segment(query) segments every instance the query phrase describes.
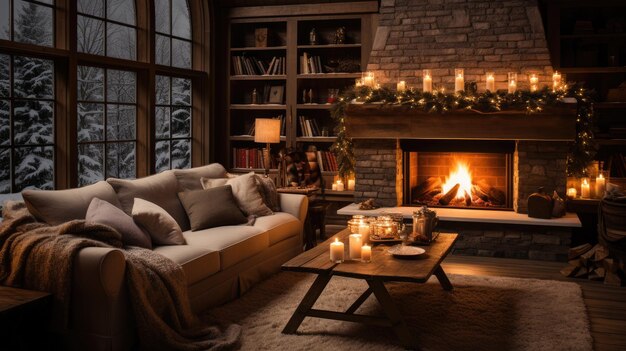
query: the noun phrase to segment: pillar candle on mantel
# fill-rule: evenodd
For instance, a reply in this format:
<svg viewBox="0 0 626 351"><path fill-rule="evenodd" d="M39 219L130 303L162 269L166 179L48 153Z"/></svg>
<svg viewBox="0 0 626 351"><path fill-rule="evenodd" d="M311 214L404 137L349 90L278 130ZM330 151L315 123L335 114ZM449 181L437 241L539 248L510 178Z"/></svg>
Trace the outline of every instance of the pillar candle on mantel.
<svg viewBox="0 0 626 351"><path fill-rule="evenodd" d="M361 260L364 262L370 262L372 253L371 246L367 245L363 245L361 248Z"/></svg>
<svg viewBox="0 0 626 351"><path fill-rule="evenodd" d="M376 84L375 82L374 75L372 72L366 72L362 77L362 85L365 86L372 88L374 88Z"/></svg>
<svg viewBox="0 0 626 351"><path fill-rule="evenodd" d="M462 91L464 91L464 70L462 69L457 69L459 68L455 69L455 92Z"/></svg>
<svg viewBox="0 0 626 351"><path fill-rule="evenodd" d="M335 242L330 243L330 261L335 263L339 263L343 262L344 258L344 244L337 239L336 237Z"/></svg>
<svg viewBox="0 0 626 351"><path fill-rule="evenodd" d="M432 77L431 70L427 69L424 69L423 72L423 92L428 92L428 93L432 92Z"/></svg>
<svg viewBox="0 0 626 351"><path fill-rule="evenodd" d="M508 93L511 94L515 93L517 88L517 73L513 72L508 72Z"/></svg>
<svg viewBox="0 0 626 351"><path fill-rule="evenodd" d="M596 192L596 198L603 198L605 192L606 186L606 179L602 173L601 171L596 178L595 190Z"/></svg>
<svg viewBox="0 0 626 351"><path fill-rule="evenodd" d="M334 190L339 191L344 191L345 189L344 183L340 180L337 180L336 185L336 189L332 189Z"/></svg>
<svg viewBox="0 0 626 351"><path fill-rule="evenodd" d="M572 187L567 189L567 197L572 198L570 199L575 199L577 195L577 189Z"/></svg>
<svg viewBox="0 0 626 351"><path fill-rule="evenodd" d="M557 71L556 70L553 74L552 79L553 77L553 91L560 89L562 81L562 75Z"/></svg>
<svg viewBox="0 0 626 351"><path fill-rule="evenodd" d="M348 190L353 191L355 190L355 179L348 179Z"/></svg>
<svg viewBox="0 0 626 351"><path fill-rule="evenodd" d="M360 259L361 257L362 238L361 234L350 234L349 237L349 253L350 259Z"/></svg>
<svg viewBox="0 0 626 351"><path fill-rule="evenodd" d="M538 89L538 84L539 82L538 77L537 75L533 73L534 74L530 74L529 79L530 87L530 91L532 92L536 92Z"/></svg>
<svg viewBox="0 0 626 351"><path fill-rule="evenodd" d="M404 92L406 89L406 82L404 80L397 82L397 92Z"/></svg>
<svg viewBox="0 0 626 351"><path fill-rule="evenodd" d="M491 92L495 92L495 82L494 73L492 72L487 72L486 75L486 90Z"/></svg>
<svg viewBox="0 0 626 351"><path fill-rule="evenodd" d="M582 178L581 183L581 198L585 199L589 199L590 197L590 186L589 179L587 178Z"/></svg>

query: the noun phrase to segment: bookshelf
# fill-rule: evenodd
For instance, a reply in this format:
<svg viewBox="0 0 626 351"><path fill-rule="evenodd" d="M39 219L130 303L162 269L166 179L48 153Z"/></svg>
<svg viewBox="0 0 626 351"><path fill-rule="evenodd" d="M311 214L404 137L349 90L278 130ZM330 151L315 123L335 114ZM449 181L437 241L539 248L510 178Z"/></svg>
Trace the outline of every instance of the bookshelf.
<svg viewBox="0 0 626 351"><path fill-rule="evenodd" d="M280 144L271 144L272 158L276 158L279 150L289 148L304 151L314 151L327 187L330 188L337 173L333 155L329 150L335 139L335 123L329 114L335 96L352 85L366 67L372 44L372 36L378 8L377 2L371 1L365 6L352 3L335 3L331 7L323 4L302 6L298 5L281 6L274 16L268 13L266 8L236 8L222 9L225 18L218 26L228 34L216 47L227 54L217 60L219 66L224 67L216 76L217 85L223 87L222 93L218 93L218 111L222 117L217 119L216 127L226 135L216 142L228 146L228 151L215 155L218 161L228 166L231 172L264 172L258 156L263 145L255 143L251 129L256 118L284 118L284 130ZM273 161L270 173L271 177L277 174L277 163ZM263 13L262 17L254 17L254 13ZM267 38L258 40L259 33ZM312 39L311 33L314 28L316 32ZM337 33L341 27L344 35Z"/></svg>

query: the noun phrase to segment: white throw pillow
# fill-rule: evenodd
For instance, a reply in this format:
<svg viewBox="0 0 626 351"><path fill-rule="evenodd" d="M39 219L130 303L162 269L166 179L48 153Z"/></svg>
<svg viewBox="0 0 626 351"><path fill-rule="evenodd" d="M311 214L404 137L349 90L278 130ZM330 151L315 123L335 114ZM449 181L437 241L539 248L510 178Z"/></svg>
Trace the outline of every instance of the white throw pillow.
<svg viewBox="0 0 626 351"><path fill-rule="evenodd" d="M201 178L201 182L204 189L214 188L218 186L231 185L233 194L238 206L246 216L253 215L259 217L273 214L272 210L266 206L258 189L254 171L250 173L233 178L218 178L220 179Z"/></svg>
<svg viewBox="0 0 626 351"><path fill-rule="evenodd" d="M135 198L132 210L132 216L135 222L143 228L151 237L154 244L159 245L181 245L186 244L181 228L170 214L158 205L140 198Z"/></svg>

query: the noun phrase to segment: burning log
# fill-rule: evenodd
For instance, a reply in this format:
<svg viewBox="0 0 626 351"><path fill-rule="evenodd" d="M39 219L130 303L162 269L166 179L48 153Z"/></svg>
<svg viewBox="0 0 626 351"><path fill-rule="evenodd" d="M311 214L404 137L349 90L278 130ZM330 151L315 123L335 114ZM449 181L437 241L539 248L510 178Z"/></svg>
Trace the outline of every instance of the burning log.
<svg viewBox="0 0 626 351"><path fill-rule="evenodd" d="M460 183L457 183L453 188L449 190L446 194L439 199L439 204L446 206L447 205L455 198L460 187Z"/></svg>
<svg viewBox="0 0 626 351"><path fill-rule="evenodd" d="M472 195L476 196L477 197L486 202L489 201L489 197L487 193L483 191L481 187L479 185L473 184L472 187Z"/></svg>
<svg viewBox="0 0 626 351"><path fill-rule="evenodd" d="M468 191L465 191L465 205L467 206L471 206L472 204L472 199L471 195L466 192Z"/></svg>
<svg viewBox="0 0 626 351"><path fill-rule="evenodd" d="M439 177L429 177L424 181L414 188L412 195L413 199L421 199L427 195L429 195L434 192L441 192L442 182Z"/></svg>
<svg viewBox="0 0 626 351"><path fill-rule="evenodd" d="M504 205L506 202L506 194L502 191L492 186L484 180L480 180L473 185L472 190L473 193L484 201L486 202L490 202L495 205Z"/></svg>

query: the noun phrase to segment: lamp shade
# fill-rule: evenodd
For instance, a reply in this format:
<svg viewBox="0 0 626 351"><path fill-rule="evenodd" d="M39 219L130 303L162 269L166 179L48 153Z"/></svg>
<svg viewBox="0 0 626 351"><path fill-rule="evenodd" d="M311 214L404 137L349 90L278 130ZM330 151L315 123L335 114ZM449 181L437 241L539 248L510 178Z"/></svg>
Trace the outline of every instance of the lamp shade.
<svg viewBox="0 0 626 351"><path fill-rule="evenodd" d="M257 118L255 121L255 132L254 141L260 143L280 143L280 137L281 119Z"/></svg>

